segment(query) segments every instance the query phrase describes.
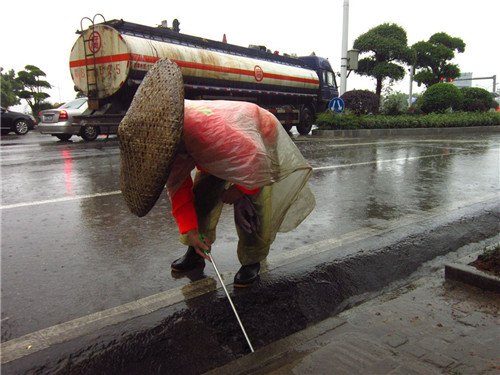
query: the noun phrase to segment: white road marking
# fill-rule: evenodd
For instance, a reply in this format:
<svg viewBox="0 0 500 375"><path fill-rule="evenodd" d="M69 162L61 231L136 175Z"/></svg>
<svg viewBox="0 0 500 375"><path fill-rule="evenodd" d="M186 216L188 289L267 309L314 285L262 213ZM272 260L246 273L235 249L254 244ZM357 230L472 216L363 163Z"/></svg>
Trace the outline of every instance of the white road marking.
<svg viewBox="0 0 500 375"><path fill-rule="evenodd" d="M39 201L27 202L13 204L0 206L0 210L12 209L26 207L49 204L80 200L121 194L121 191L110 191L112 192L96 193L94 194L71 196ZM437 154L421 156L400 158L396 159L378 160L357 163L333 165L320 167L314 167L312 171L326 170L330 170L342 168L347 168L366 165L391 162L398 162L428 158L455 155L458 153L449 153L447 154Z"/></svg>
<svg viewBox="0 0 500 375"><path fill-rule="evenodd" d="M17 208L48 204L79 200L95 198L105 196L116 195L121 194L121 191L112 191L110 192L98 193L86 195L74 196L65 197L47 200L20 203L0 206L0 210Z"/></svg>
<svg viewBox="0 0 500 375"><path fill-rule="evenodd" d="M439 153L441 154L425 155L426 156L407 157L394 159L378 160L366 162L353 163L349 164L334 165L330 166L317 167L313 168L313 171L322 170L328 170L340 168L346 168L374 164L392 162L401 162L421 159L438 157L456 155L460 153L447 153L449 154Z"/></svg>

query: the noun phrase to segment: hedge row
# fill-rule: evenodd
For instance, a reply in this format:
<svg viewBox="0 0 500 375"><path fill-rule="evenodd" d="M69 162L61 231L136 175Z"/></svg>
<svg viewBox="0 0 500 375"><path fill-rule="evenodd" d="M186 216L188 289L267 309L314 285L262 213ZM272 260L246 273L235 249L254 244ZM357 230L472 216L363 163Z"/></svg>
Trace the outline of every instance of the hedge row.
<svg viewBox="0 0 500 375"><path fill-rule="evenodd" d="M410 128L427 128L460 127L485 126L500 125L500 112L473 113L463 112L456 112L452 113L440 114L434 113L423 115L402 115L398 116L380 115L368 115L358 116L354 115L323 113L319 114L316 123L319 129L326 130L342 130L365 129L387 129Z"/></svg>

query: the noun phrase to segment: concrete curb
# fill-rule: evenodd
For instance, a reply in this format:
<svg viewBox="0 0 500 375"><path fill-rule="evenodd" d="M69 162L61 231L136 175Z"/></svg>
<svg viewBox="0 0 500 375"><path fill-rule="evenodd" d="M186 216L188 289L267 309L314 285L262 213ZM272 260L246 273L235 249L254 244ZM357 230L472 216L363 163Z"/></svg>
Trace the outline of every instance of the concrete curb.
<svg viewBox="0 0 500 375"><path fill-rule="evenodd" d="M311 135L316 136L334 138L354 138L394 136L425 136L443 134L457 134L481 132L486 132L491 133L500 132L500 125L495 126L460 127L448 128L415 128L393 129L367 129L345 130L326 130L314 129Z"/></svg>
<svg viewBox="0 0 500 375"><path fill-rule="evenodd" d="M423 220L408 227L399 228L345 245L352 248L351 255L340 259L328 251L270 270L255 288L233 291L232 298L254 347L258 349L291 335L381 293L385 287L408 277L424 263L437 257L445 255L471 243L482 241L497 235L500 216L500 208L496 200L486 205L477 204ZM52 374L87 374L91 373L122 374L166 373L179 374L199 374L221 366L248 354L248 347L223 292L220 288L130 320L105 327L72 340L52 345L45 349L1 366L3 374L37 373Z"/></svg>
<svg viewBox="0 0 500 375"><path fill-rule="evenodd" d="M500 278L496 276L479 270L472 266L455 263L445 264L445 278L449 280L453 280L475 286L485 290L500 292Z"/></svg>
<svg viewBox="0 0 500 375"><path fill-rule="evenodd" d="M456 281L490 291L500 292L500 278L490 273L479 270L473 266L469 265L469 264L477 259L479 255L483 253L485 249L474 252L451 263L445 263L445 279ZM494 245L487 247L486 250L490 249L490 250L499 245L494 243Z"/></svg>

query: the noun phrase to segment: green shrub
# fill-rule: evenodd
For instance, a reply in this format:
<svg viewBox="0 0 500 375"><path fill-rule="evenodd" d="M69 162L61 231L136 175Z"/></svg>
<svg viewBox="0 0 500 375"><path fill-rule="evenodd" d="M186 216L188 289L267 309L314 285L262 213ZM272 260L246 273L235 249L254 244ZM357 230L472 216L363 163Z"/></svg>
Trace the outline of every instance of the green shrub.
<svg viewBox="0 0 500 375"><path fill-rule="evenodd" d="M436 112L440 113L444 112L450 108L453 110L459 110L462 106L464 99L462 92L454 85L446 83L438 83L429 87L424 93L422 99L422 110L426 113Z"/></svg>
<svg viewBox="0 0 500 375"><path fill-rule="evenodd" d="M408 110L408 95L403 93L395 93L384 98L381 103L380 109L380 113L391 115L400 115L406 113Z"/></svg>
<svg viewBox="0 0 500 375"><path fill-rule="evenodd" d="M483 112L488 111L491 107L494 100L492 95L486 90L482 88L476 87L466 87L461 89L461 91L464 97L464 100L462 108L464 111L471 112Z"/></svg>
<svg viewBox="0 0 500 375"><path fill-rule="evenodd" d="M359 116L363 114L377 113L379 104L379 97L374 93L368 90L352 90L344 93L340 98L344 100L345 108L352 110L355 114Z"/></svg>
<svg viewBox="0 0 500 375"><path fill-rule="evenodd" d="M343 115L328 113L320 113L317 118L316 125L321 129L327 129L346 130L359 129L363 128L362 121L360 117L356 115Z"/></svg>
<svg viewBox="0 0 500 375"><path fill-rule="evenodd" d="M443 114L435 113L431 113L427 115L403 115L399 116L379 115L364 115L360 116L352 115L324 113L319 113L316 123L319 129L328 130L379 129L421 128L465 127L500 125L500 112L471 113L467 112L456 112Z"/></svg>

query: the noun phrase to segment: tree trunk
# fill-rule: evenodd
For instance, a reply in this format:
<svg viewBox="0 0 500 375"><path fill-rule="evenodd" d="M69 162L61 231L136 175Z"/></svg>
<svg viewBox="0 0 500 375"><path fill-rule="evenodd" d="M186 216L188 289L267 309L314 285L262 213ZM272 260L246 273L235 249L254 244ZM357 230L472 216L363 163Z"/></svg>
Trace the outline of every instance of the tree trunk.
<svg viewBox="0 0 500 375"><path fill-rule="evenodd" d="M374 114L378 114L379 110L381 94L382 86L383 79L379 78L377 78L376 83L376 95L377 95L379 99L376 110Z"/></svg>

